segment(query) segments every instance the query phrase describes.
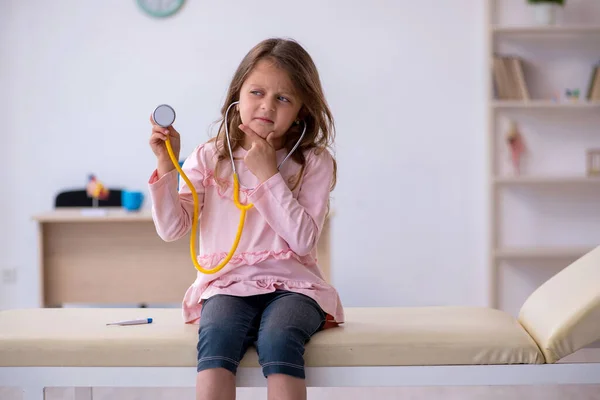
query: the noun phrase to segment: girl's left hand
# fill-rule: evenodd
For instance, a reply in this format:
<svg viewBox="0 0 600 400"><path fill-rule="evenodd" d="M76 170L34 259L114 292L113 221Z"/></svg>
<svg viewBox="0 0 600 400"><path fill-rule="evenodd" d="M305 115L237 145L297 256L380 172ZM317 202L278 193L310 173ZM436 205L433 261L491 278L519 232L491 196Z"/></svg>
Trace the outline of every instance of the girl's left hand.
<svg viewBox="0 0 600 400"><path fill-rule="evenodd" d="M251 147L248 151L244 159L245 163L252 173L263 183L278 172L276 157L276 152L272 140L273 131L264 139L247 126L242 124L238 127L248 136L252 143Z"/></svg>

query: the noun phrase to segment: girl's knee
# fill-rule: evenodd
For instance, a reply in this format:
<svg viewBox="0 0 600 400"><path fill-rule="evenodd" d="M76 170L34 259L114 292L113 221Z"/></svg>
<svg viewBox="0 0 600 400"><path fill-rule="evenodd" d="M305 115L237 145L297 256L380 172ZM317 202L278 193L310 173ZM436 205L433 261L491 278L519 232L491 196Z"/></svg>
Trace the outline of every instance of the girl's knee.
<svg viewBox="0 0 600 400"><path fill-rule="evenodd" d="M300 329L289 327L261 331L257 340L256 346L259 357L259 362L263 370L264 377L267 377L272 374L283 374L304 379L304 362L305 344L309 341L309 336Z"/></svg>
<svg viewBox="0 0 600 400"><path fill-rule="evenodd" d="M241 349L244 339L233 333L232 329L225 329L223 324L214 324L218 326L205 326L200 328L198 337L197 350L197 372L201 372L207 370L222 368L234 374L235 376L241 357Z"/></svg>

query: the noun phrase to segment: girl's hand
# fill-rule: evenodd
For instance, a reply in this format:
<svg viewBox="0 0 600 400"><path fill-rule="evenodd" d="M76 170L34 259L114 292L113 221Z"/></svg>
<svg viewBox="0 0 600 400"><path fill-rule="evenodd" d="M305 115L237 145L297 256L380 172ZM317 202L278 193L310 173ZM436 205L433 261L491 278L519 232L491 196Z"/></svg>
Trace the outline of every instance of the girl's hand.
<svg viewBox="0 0 600 400"><path fill-rule="evenodd" d="M242 124L238 126L249 138L252 144L245 157L244 162L253 174L263 183L278 172L277 166L276 153L272 140L273 132L269 133L265 139L262 138L249 127Z"/></svg>
<svg viewBox="0 0 600 400"><path fill-rule="evenodd" d="M164 128L156 124L150 115L150 121L152 125L151 136L149 142L151 148L154 154L156 155L158 163L158 170L159 178L165 174L175 169L167 150L165 141L169 136L172 149L176 159L179 160L180 146L180 135L176 129L172 126Z"/></svg>

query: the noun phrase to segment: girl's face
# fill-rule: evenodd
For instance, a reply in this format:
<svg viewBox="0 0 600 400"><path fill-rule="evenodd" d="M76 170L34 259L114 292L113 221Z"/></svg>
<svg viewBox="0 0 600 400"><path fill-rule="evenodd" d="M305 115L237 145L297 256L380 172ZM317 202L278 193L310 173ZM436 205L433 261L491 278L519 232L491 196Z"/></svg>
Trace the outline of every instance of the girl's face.
<svg viewBox="0 0 600 400"><path fill-rule="evenodd" d="M242 86L238 105L242 123L248 126L262 138L266 138L269 133L274 132L272 136L277 149L283 146L283 137L297 117L298 113L302 106L299 96L295 92L294 87L286 72L267 60L261 60L248 76ZM244 144L251 143L244 139Z"/></svg>

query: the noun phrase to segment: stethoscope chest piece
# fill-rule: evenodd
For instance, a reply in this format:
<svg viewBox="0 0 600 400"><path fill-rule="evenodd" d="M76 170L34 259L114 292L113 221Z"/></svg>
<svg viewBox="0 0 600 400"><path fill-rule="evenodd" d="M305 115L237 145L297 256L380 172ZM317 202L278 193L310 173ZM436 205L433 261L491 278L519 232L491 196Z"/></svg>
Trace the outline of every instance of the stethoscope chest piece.
<svg viewBox="0 0 600 400"><path fill-rule="evenodd" d="M164 128L171 126L174 123L176 116L175 110L170 106L166 104L162 104L157 106L153 112L152 116L155 123L160 126Z"/></svg>

